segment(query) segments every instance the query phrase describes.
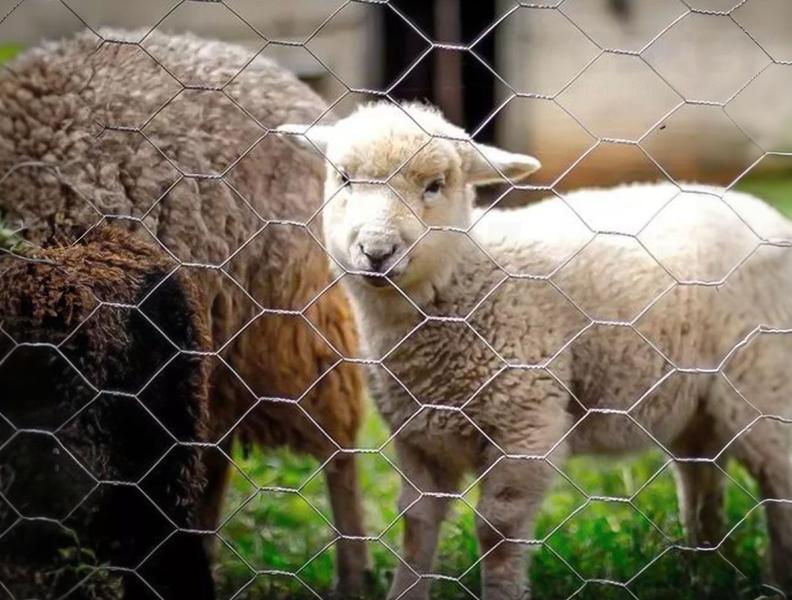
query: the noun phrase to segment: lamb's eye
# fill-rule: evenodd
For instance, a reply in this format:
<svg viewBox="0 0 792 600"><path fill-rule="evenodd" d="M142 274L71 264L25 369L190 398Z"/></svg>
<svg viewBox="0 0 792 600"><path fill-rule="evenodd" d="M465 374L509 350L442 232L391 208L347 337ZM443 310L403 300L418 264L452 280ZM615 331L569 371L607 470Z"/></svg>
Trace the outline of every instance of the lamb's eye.
<svg viewBox="0 0 792 600"><path fill-rule="evenodd" d="M346 186L350 184L350 178L347 172L342 170L343 171L339 171L339 178L341 182L342 186Z"/></svg>
<svg viewBox="0 0 792 600"><path fill-rule="evenodd" d="M445 182L443 178L438 178L433 180L427 184L424 190L424 196L428 196L430 197L438 195L443 189Z"/></svg>

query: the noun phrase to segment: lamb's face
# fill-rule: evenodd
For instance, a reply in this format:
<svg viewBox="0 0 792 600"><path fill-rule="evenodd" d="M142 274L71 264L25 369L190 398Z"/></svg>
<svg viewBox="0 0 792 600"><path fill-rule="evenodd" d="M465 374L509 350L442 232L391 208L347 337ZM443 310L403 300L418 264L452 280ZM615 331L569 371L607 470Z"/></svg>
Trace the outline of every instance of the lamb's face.
<svg viewBox="0 0 792 600"><path fill-rule="evenodd" d="M332 126L314 127L307 130L307 137L319 147L327 159L323 220L325 244L342 271L365 274L365 280L375 286L387 285L387 278L403 288L435 278L436 274L454 263L455 248L448 241L450 237L437 233L446 229L465 230L471 225L472 186L501 180L499 170L508 177L518 179L538 168L538 161L530 157L508 153L491 147L471 144L463 131L446 122L436 111L415 105L404 107L383 103L365 107Z"/></svg>
<svg viewBox="0 0 792 600"><path fill-rule="evenodd" d="M439 246L441 238L430 233L432 227L466 228L470 222L471 204L467 197L461 156L451 141L431 138L422 131L405 130L363 131L354 136L340 135L326 147L328 160L325 196L328 201L324 214L324 236L329 249L346 270L369 273L366 281L374 285L386 285L384 274L400 285L408 285L411 281L429 276L435 263L449 253Z"/></svg>

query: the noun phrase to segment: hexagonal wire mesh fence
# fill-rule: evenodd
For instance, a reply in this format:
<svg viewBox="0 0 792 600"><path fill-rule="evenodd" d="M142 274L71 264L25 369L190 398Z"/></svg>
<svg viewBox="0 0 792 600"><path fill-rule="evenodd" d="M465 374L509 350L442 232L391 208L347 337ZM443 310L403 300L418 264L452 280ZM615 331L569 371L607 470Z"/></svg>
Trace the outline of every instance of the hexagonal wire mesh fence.
<svg viewBox="0 0 792 600"><path fill-rule="evenodd" d="M745 349L782 340L792 323L770 323L757 316L752 328L719 344L703 362L653 337L651 325L697 293L714 303L736 273L766 249L788 250L792 240L769 237L727 199L759 164L791 155L771 147L738 117L741 93L776 69L791 67L773 40L752 29L758 0L711 3L680 0L656 16L641 42L612 47L580 2L501 2L492 22L466 41L439 40L394 0L348 0L326 7L309 35L296 40L273 37L235 0L209 2L174 1L154 12L147 27L133 32L98 28L98 19L76 0L36 4L58 10L87 30L73 46L51 47L39 59L70 70L52 88L75 104L60 117L57 103L40 102L24 61L9 63L0 91L9 116L0 114L0 141L15 140L1 158L3 194L22 177L70 198L49 217L45 192L29 191L36 204L23 221L3 231L3 275L48 276L46 288L30 287L24 295L53 291L59 273L80 281L79 303L71 305L71 286L27 320L15 321L10 310L26 311L23 299L0 303L7 311L0 326L0 378L9 398L0 404L1 481L0 542L7 546L48 539L45 529L69 530L106 487L129 489L136 501L112 506L141 511L158 522L156 535L118 563L76 543L80 566L69 579L61 566L35 581L58 597L111 597L121 589L104 580L131 574L151 597L170 597L148 565L181 532L213 539L215 577L221 597L328 597L335 556L341 578L365 566L373 573L370 597L384 597L390 568L407 563L401 535L408 508L425 499L454 500L453 516L443 526L439 565L414 577L433 581L433 598L483 597L478 572L483 560L475 546L475 522L488 524L498 537L493 549L510 543L534 551L530 577L537 597L746 597L783 595L763 573L767 548L761 509L782 509L791 499L761 493L745 472L724 462L736 443L767 420L789 424L791 414L768 414L728 373L733 358ZM384 354L360 354L321 302L339 303L341 281L360 275L332 256L317 225L345 181L322 202L315 165L274 129L295 117L308 121L307 137L360 97L389 102L428 137L394 172L352 183L384 186L420 220L392 179L435 138L398 101L399 86L437 52L464 55L502 91L486 117L471 128L472 141L516 103L540 101L591 140L542 184L517 183L501 173L503 185L466 228L422 223L423 232L406 250L407 256L433 232L457 234L489 261L498 277L457 314L434 314L385 274L412 318ZM573 405L571 426L540 453L513 452L500 446L470 408L488 385L507 371L542 372ZM546 272L517 273L477 241L471 230L517 192L527 198L557 196L579 241ZM362 6L384 12L423 47L397 77L379 90L356 85L357 74L336 72L313 43L345 10ZM494 457L457 490L422 489L396 457L393 444L421 414L457 415ZM679 163L653 156L654 142L679 114L704 109L749 141L753 153L723 187L691 192L679 175ZM542 286L579 318L561 343L536 357L508 356L475 317L507 287ZM551 69L533 88L514 84L479 53L480 44L517 19L552 19L589 50L570 74ZM701 377L748 406L735 431L719 438L703 423L696 448L677 448L640 413L662 387ZM661 233L652 230L675 201L694 202L697 194L711 196L740 230L719 272L701 274L690 264L664 264ZM542 505L534 535L512 537L499 531L477 503L481 481L509 461L542 461L560 481ZM557 373L554 366L595 330L615 348L636 348L662 367L635 376L626 406L591 405L591 395ZM629 181L617 172L636 158L669 184L670 193L641 205L628 228L611 229L607 218L568 193L575 171L602 167L591 159L614 148L633 154L607 157L611 179ZM427 373L419 390L392 359L425 327L453 327L488 366L457 406L442 401L460 373ZM655 286L603 308L576 294L567 265L607 256L611 237L651 260ZM216 513L226 477L232 481L224 509L203 527L175 515L163 489L194 457L170 467L169 458L184 448L204 452ZM359 394L358 366L389 377L414 403L412 412L390 431L370 415L358 439L359 405L322 405L316 395ZM637 465L581 462L568 466L561 451L585 421L609 420L609 435L631 435L660 452ZM673 50L698 24L712 22L729 36L725 59L740 63L739 82L717 81L714 89L681 76L691 58ZM727 487L726 529L717 539L684 540L668 487L673 467L679 478L718 480L690 518L704 522L718 511ZM257 41L243 50L191 40L171 43L159 31L198 5L212 5L213 17ZM190 359L207 362L212 373L207 434L163 408L162 398L182 398L168 380L192 376ZM258 60L297 48L339 91L326 106ZM206 341L175 315L200 313L191 300L173 301L188 272L212 302ZM101 231L110 223L129 229L157 253L132 248L129 262L108 251ZM274 295L254 282L262 255L280 271L294 259L302 268L263 281L301 292ZM587 93L605 94L608 105L626 118L593 128ZM123 376L115 379L80 353L121 353ZM97 447L79 447L90 421L105 428L104 419L123 419ZM140 458L130 468L103 470L115 440ZM9 3L0 25L29 20L35 0ZM67 403L20 409L10 399L47 398L56 388ZM83 107L82 133L63 146L57 139ZM14 585L12 571L0 569L0 589L13 598L29 596ZM328 472L357 477L343 462L356 456L363 493ZM46 481L19 475L26 456L47 457L35 469ZM38 248L40 227L54 233L61 250ZM409 506L396 504L398 481L416 492ZM104 170L99 158L122 151L135 155ZM39 122L13 119L27 104L44 114ZM639 92L650 88L661 114L644 109ZM0 205L13 219L23 196L11 194ZM273 108L255 89L303 107ZM318 253L341 271L334 277L312 262ZM266 448L284 444L314 456L318 461ZM256 187L244 183L260 167L272 178ZM498 44L518 45L520 28L514 25ZM783 387L783 380L760 374L754 385ZM184 49L207 64L197 68L178 53ZM316 196L314 205L294 204L300 193ZM367 509L366 529L358 523L357 502ZM184 202L191 195L206 198L197 209ZM90 95L109 86L116 90L105 99ZM689 321L680 336L709 323ZM71 259L66 249L83 247L86 254ZM139 170L157 174L147 188ZM301 254L279 259L278 247ZM111 194L107 179L123 182ZM235 408L216 407L215 395ZM352 331L347 307L342 325ZM636 290L646 273L635 272ZM236 437L247 451L230 447ZM74 310L69 320L56 309Z"/></svg>

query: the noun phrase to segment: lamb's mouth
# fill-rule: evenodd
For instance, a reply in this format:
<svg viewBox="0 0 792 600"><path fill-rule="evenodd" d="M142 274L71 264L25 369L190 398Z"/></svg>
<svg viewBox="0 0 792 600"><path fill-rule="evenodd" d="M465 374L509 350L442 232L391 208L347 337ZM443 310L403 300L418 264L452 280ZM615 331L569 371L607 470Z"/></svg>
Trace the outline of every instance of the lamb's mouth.
<svg viewBox="0 0 792 600"><path fill-rule="evenodd" d="M398 285L398 281L403 274L405 270L401 265L397 265L397 267L394 267L381 273L373 273L363 274L362 277L365 282L373 287L381 288L388 287L392 281L393 285Z"/></svg>
<svg viewBox="0 0 792 600"><path fill-rule="evenodd" d="M389 282L387 278L383 275L363 275L363 280L368 284L374 287L382 288L388 286Z"/></svg>

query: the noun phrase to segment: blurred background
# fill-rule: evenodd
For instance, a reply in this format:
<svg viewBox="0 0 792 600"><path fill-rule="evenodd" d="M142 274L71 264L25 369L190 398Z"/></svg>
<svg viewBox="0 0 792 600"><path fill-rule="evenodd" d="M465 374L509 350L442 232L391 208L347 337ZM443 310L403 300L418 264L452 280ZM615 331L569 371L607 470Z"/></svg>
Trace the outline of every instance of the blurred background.
<svg viewBox="0 0 792 600"><path fill-rule="evenodd" d="M544 167L536 183L547 184L556 180L588 151L584 159L564 179L560 188L664 177L727 184L759 161L752 173L788 170L789 162L762 154L792 150L792 83L786 61L792 60L792 3L782 0L565 0L557 9L509 0L393 0L388 3L362 3L337 0L294 0L287 2L251 0L202 1L140 0L134 2L26 0L0 24L0 40L7 45L25 47L48 38L58 38L89 25L181 31L243 44L281 62L314 87L343 115L366 97L365 90L388 90L395 99L425 99L437 104L455 122L478 134L476 138L540 156ZM593 149L599 139L641 141L641 146L602 142ZM3 0L4 14L17 1ZM737 6L730 16L714 14Z"/></svg>
<svg viewBox="0 0 792 600"><path fill-rule="evenodd" d="M336 0L190 0L23 0L0 0L0 62L45 39L57 39L87 27L107 26L140 30L133 35L119 30L112 37L139 40L145 31L184 32L241 44L288 67L320 93L340 116L384 90L394 99L424 99L439 105L451 120L473 132L477 140L536 155L544 166L530 182L562 192L582 186L649 180L701 181L752 191L792 215L792 2L781 0L566 0L551 6L504 0L402 0L359 2ZM547 536L547 543L537 549L531 572L537 598L669 598L734 598L777 597L762 586L767 541L755 485L738 466L729 466L726 518L733 531L727 547L715 552L687 552L669 543L681 539L672 472L659 451L637 460L573 459L538 517L537 536ZM312 598L331 587L333 574L329 508L319 465L311 458L275 451L237 452L232 484L220 536L217 576L221 598ZM382 539L373 543L375 598L383 597L401 541L396 503L399 476L382 456L392 456L385 427L371 408L359 447L383 450L360 456L368 525ZM454 517L444 526L438 570L475 590L478 582L474 518L470 507L458 501ZM434 598L471 598L454 580L437 585ZM260 576L257 569L299 573L301 579ZM264 485L298 489L300 493L256 494ZM590 496L630 497L632 504L592 501ZM532 199L530 192L511 192L504 202L517 203ZM630 581L630 590L600 583Z"/></svg>

